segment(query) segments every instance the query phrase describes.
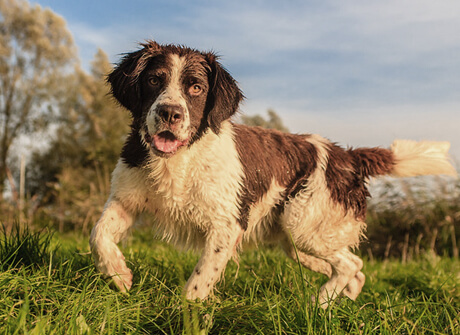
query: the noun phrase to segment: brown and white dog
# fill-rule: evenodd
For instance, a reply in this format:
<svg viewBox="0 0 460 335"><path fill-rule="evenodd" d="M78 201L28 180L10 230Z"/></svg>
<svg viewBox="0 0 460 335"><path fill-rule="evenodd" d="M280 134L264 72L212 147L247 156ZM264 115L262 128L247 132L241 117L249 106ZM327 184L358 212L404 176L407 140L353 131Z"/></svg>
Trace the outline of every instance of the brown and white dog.
<svg viewBox="0 0 460 335"><path fill-rule="evenodd" d="M132 275L117 245L141 213L150 213L155 219L156 230L161 238L181 247L201 250L201 257L185 286L186 299L205 299L210 294L229 260L241 246L248 244L279 243L289 257L300 261L303 266L326 275L330 278L320 290L319 301L324 307L341 293L354 300L361 291L366 277L361 271L363 262L349 250L357 247L365 229L366 199L369 195L366 185L368 177L381 175L408 176L431 174L457 174L447 156L449 142L433 142L395 141L390 149L377 148L343 149L319 135L297 135L231 123L230 119L237 111L243 96L234 79L218 62L216 55L174 45L161 45L149 40L137 51L126 55L108 78L114 97L133 114L132 129L113 174L111 193L101 217L91 233L90 243L97 269L110 278L122 292L132 287Z"/></svg>

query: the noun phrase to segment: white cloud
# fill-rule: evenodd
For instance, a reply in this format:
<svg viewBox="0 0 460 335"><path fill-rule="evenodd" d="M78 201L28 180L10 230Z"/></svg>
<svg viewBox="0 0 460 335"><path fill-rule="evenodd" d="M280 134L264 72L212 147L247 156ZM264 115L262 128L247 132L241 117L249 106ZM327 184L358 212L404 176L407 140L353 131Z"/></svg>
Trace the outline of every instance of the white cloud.
<svg viewBox="0 0 460 335"><path fill-rule="evenodd" d="M290 129L295 132L318 133L344 145L361 146L388 146L395 139L429 140L438 141L448 141L452 143L451 153L455 158L460 159L460 138L458 134L460 122L460 109L458 105L449 105L435 104L433 105L404 105L388 107L373 106L365 109L341 110L336 114L324 113L317 111L298 111L286 113L280 110L283 119Z"/></svg>
<svg viewBox="0 0 460 335"><path fill-rule="evenodd" d="M377 1L361 0L339 1L250 1L236 0L223 2L196 1L192 4L176 2L165 7L153 2L143 2L142 6L131 10L125 21L99 23L97 28L90 23L73 18L69 25L76 38L84 63L89 62L98 47L103 48L115 63L120 53L137 49L136 43L152 37L163 43L179 43L206 50L212 49L223 55L222 62L241 84L248 99L242 109L249 113L262 113L268 108L273 108L280 113L288 126L294 131L317 132L345 144L358 145L387 145L396 137L420 139L444 139L452 141L455 155L460 158L460 141L457 134L460 121L460 2L455 0L397 0Z"/></svg>

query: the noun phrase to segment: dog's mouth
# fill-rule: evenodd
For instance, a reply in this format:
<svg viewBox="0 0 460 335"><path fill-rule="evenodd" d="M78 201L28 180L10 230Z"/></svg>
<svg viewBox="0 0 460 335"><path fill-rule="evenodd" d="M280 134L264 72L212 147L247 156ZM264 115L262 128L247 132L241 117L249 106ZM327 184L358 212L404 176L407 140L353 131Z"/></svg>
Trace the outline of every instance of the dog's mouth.
<svg viewBox="0 0 460 335"><path fill-rule="evenodd" d="M146 143L150 143L152 149L158 153L163 154L168 156L176 153L179 148L188 145L188 139L184 140L179 140L172 132L168 131L163 131L159 133L152 136L147 133L145 136Z"/></svg>

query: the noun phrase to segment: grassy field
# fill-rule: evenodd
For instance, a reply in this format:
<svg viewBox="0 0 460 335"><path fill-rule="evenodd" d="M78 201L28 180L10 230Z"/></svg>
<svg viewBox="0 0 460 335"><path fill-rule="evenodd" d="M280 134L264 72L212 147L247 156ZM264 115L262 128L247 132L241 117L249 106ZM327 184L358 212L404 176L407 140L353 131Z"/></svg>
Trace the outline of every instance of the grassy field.
<svg viewBox="0 0 460 335"><path fill-rule="evenodd" d="M447 258L441 258L427 254L404 265L398 261L378 262L365 262L364 270L367 280L362 293L355 302L343 298L325 311L310 301L325 281L324 277L301 268L298 264L287 259L279 250L265 249L243 253L238 264L231 262L212 299L203 303L188 303L181 298L181 289L198 258L197 254L180 252L159 242L152 243L148 232L138 232L124 244L123 249L134 275L134 286L128 295L113 291L95 270L88 251L87 238L74 235L59 236L55 234L15 232L0 237L0 334L253 334L460 334L460 261Z"/></svg>

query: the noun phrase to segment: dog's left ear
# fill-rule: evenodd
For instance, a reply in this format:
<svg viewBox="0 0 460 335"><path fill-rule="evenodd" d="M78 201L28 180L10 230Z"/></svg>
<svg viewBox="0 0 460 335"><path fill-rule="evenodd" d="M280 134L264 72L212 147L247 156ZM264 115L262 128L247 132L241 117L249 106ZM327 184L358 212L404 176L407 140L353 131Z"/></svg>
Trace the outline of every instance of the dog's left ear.
<svg viewBox="0 0 460 335"><path fill-rule="evenodd" d="M208 125L214 133L218 134L220 130L220 126L223 121L228 119L237 112L239 104L244 97L235 80L217 60L217 56L212 53L206 53L205 57L210 67L210 73L209 77L210 89L208 99L208 105L210 109L207 116Z"/></svg>

